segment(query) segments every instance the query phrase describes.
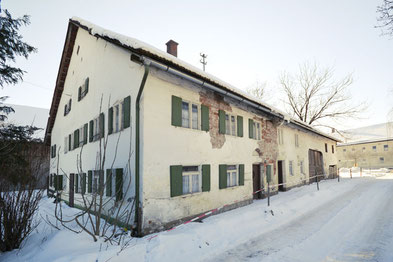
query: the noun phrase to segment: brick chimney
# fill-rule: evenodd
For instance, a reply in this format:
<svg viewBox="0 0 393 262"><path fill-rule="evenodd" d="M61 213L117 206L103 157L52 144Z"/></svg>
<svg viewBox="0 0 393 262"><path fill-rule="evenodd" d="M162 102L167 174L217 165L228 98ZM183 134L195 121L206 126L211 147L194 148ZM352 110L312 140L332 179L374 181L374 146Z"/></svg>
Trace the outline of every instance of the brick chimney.
<svg viewBox="0 0 393 262"><path fill-rule="evenodd" d="M177 57L177 49L178 43L172 40L170 40L166 43L167 47L167 53L168 53L176 57Z"/></svg>

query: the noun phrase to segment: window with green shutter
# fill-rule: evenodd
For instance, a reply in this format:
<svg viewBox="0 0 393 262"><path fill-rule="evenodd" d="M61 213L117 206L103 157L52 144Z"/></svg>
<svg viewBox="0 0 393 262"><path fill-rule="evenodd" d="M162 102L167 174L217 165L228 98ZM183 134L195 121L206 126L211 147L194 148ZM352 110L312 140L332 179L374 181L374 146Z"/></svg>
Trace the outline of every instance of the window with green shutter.
<svg viewBox="0 0 393 262"><path fill-rule="evenodd" d="M86 193L86 181L87 183L86 178L86 173L84 173L82 174L81 187L81 193L84 194Z"/></svg>
<svg viewBox="0 0 393 262"><path fill-rule="evenodd" d="M176 165L174 166L170 166L170 185L171 197L173 197L178 196L183 194L182 175L182 166L180 165Z"/></svg>
<svg viewBox="0 0 393 262"><path fill-rule="evenodd" d="M237 116L237 136L239 137L243 137L243 117L241 116Z"/></svg>
<svg viewBox="0 0 393 262"><path fill-rule="evenodd" d="M220 110L219 111L219 133L221 134L225 134L226 132L226 122L225 117L226 119L225 112L226 111Z"/></svg>
<svg viewBox="0 0 393 262"><path fill-rule="evenodd" d="M181 127L182 125L182 100L181 98L176 96L172 96L172 111L171 113L172 125L175 126Z"/></svg>
<svg viewBox="0 0 393 262"><path fill-rule="evenodd" d="M111 169L107 169L106 174L106 195L107 197L111 197L112 195L112 171Z"/></svg>
<svg viewBox="0 0 393 262"><path fill-rule="evenodd" d="M75 180L75 193L79 193L79 174L75 174L74 176Z"/></svg>
<svg viewBox="0 0 393 262"><path fill-rule="evenodd" d="M227 188L227 165L225 164L221 164L223 165L219 165L219 189L222 189Z"/></svg>
<svg viewBox="0 0 393 262"><path fill-rule="evenodd" d="M92 119L89 123L89 142L93 142L94 134L94 122Z"/></svg>
<svg viewBox="0 0 393 262"><path fill-rule="evenodd" d="M83 145L87 144L88 130L88 125L87 122L84 126L83 131Z"/></svg>
<svg viewBox="0 0 393 262"><path fill-rule="evenodd" d="M201 129L204 131L209 131L209 107L204 105L201 105L201 121L202 121L201 125Z"/></svg>
<svg viewBox="0 0 393 262"><path fill-rule="evenodd" d="M69 146L68 150L71 151L72 149L72 136L73 135L69 134L68 139L68 146Z"/></svg>
<svg viewBox="0 0 393 262"><path fill-rule="evenodd" d="M79 146L79 129L78 129L74 131L74 149L78 148Z"/></svg>
<svg viewBox="0 0 393 262"><path fill-rule="evenodd" d="M108 135L112 134L113 132L113 107L110 107L108 111Z"/></svg>
<svg viewBox="0 0 393 262"><path fill-rule="evenodd" d="M253 138L253 132L254 134L253 130L254 122L252 119L249 119L249 138L253 139L251 138Z"/></svg>
<svg viewBox="0 0 393 262"><path fill-rule="evenodd" d="M104 113L100 113L99 119L100 127L100 132L99 136L100 138L104 138L105 134L105 120Z"/></svg>
<svg viewBox="0 0 393 262"><path fill-rule="evenodd" d="M124 116L124 120L123 127L124 129L130 127L130 123L131 103L131 98L132 97L128 96L124 99L123 106Z"/></svg>
<svg viewBox="0 0 393 262"><path fill-rule="evenodd" d="M123 169L117 169L115 170L116 174L116 186L115 184L116 192L116 201L119 201L123 199Z"/></svg>
<svg viewBox="0 0 393 262"><path fill-rule="evenodd" d="M210 191L210 178L211 180L210 173L210 165L202 165L202 192L205 192Z"/></svg>
<svg viewBox="0 0 393 262"><path fill-rule="evenodd" d="M94 171L90 170L88 172L88 193L92 193L92 186L93 172Z"/></svg>
<svg viewBox="0 0 393 262"><path fill-rule="evenodd" d="M244 164L240 164L239 167L239 185L244 185Z"/></svg>

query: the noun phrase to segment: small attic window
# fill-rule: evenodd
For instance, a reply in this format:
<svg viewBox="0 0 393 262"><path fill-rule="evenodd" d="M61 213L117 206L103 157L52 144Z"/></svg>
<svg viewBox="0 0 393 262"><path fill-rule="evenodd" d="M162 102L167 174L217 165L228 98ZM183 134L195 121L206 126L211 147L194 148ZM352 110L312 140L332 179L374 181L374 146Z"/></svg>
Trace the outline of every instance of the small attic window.
<svg viewBox="0 0 393 262"><path fill-rule="evenodd" d="M71 110L72 99L69 99L68 103L66 105L65 103L64 112L64 116L66 116Z"/></svg>
<svg viewBox="0 0 393 262"><path fill-rule="evenodd" d="M82 100L87 94L88 93L89 83L89 78L86 78L84 84L78 88L78 101Z"/></svg>
<svg viewBox="0 0 393 262"><path fill-rule="evenodd" d="M80 46L78 44L77 50L76 54L77 52L77 56L79 54Z"/></svg>

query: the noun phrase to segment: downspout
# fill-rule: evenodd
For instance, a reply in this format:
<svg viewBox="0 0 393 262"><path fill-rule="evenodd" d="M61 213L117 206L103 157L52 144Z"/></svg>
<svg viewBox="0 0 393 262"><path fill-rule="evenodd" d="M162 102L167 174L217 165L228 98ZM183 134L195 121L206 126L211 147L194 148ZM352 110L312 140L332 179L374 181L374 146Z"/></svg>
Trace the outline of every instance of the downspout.
<svg viewBox="0 0 393 262"><path fill-rule="evenodd" d="M136 147L135 152L135 214L134 221L136 225L136 236L141 236L142 226L141 219L142 215L142 211L140 205L140 160L139 162L140 156L140 101L143 90L149 73L150 67L150 61L143 60L144 68L144 74L140 86L136 100L136 132L135 139L136 139L135 143Z"/></svg>

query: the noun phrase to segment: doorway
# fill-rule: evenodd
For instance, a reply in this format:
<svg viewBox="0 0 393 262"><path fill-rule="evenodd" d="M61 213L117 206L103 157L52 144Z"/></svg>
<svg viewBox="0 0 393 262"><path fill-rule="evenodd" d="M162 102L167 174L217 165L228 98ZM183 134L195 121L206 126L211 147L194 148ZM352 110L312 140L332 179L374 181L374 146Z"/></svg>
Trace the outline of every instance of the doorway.
<svg viewBox="0 0 393 262"><path fill-rule="evenodd" d="M315 176L323 175L323 156L321 152L316 150L313 150L309 149L309 183L312 183L317 181L317 177ZM318 177L319 180L322 178Z"/></svg>
<svg viewBox="0 0 393 262"><path fill-rule="evenodd" d="M283 182L283 161L278 161L278 184L282 184ZM281 191L285 191L284 189L284 185L279 185L278 190Z"/></svg>
<svg viewBox="0 0 393 262"><path fill-rule="evenodd" d="M259 164L253 164L253 192L255 192L261 189L261 173L260 171L261 169ZM261 191L253 195L253 198L256 199L261 199L262 197L262 193Z"/></svg>

